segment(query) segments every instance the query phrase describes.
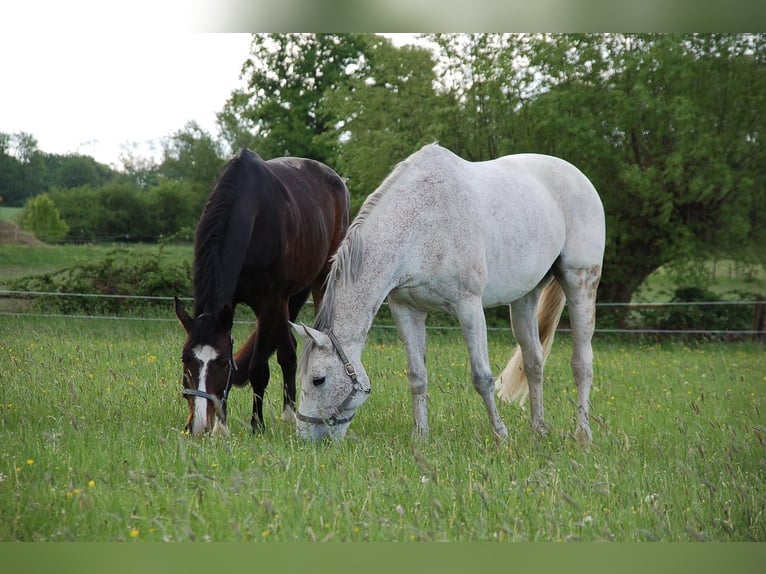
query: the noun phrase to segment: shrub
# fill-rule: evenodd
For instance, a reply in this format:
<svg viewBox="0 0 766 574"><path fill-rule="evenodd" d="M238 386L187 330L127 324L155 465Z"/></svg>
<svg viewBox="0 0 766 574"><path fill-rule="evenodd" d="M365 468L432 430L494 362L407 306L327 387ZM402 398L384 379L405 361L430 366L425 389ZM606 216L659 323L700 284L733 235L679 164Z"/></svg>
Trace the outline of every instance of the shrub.
<svg viewBox="0 0 766 574"><path fill-rule="evenodd" d="M116 249L109 252L100 259L84 262L53 273L21 278L14 281L12 288L17 290L81 294L87 296L43 296L35 300L36 309L45 312L92 314L105 314L120 315L127 314L166 313L170 304L164 299L134 299L118 297L90 297L86 295L133 296L167 298L175 295L189 296L191 287L191 265L189 261L169 261L160 247L156 253L137 252L124 249Z"/></svg>
<svg viewBox="0 0 766 574"><path fill-rule="evenodd" d="M730 304L710 290L697 286L676 288L670 303L682 304L643 311L640 314L640 319L645 327L663 330L684 331L729 331L750 329L752 322L752 306L746 305ZM712 333L698 336L714 339L722 339L726 335ZM752 294L739 294L738 301L753 300Z"/></svg>
<svg viewBox="0 0 766 574"><path fill-rule="evenodd" d="M23 229L31 232L40 240L47 243L56 243L61 241L68 233L69 227L66 222L62 219L60 214L54 203L47 194L42 194L29 199L26 203L20 217L20 223Z"/></svg>

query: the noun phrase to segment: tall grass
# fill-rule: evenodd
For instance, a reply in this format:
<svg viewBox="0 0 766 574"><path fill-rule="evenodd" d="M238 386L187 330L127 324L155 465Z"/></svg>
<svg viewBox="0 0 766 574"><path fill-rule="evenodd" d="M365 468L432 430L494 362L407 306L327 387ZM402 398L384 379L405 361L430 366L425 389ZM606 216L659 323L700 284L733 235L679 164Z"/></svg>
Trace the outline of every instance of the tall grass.
<svg viewBox="0 0 766 574"><path fill-rule="evenodd" d="M345 441L307 445L277 418L281 407L281 376L274 365L266 404L267 429L261 437L250 434L251 392L238 388L231 393L231 436L192 438L180 432L186 409L180 393L179 356L184 331L174 322L50 319L2 317L0 325L0 540L176 541L199 540L231 541L600 540L630 541L647 540L766 540L766 425L762 413L766 373L763 347L747 343L694 345L596 341L596 381L592 396L594 445L584 450L572 437L575 418L573 386L568 366L570 342L560 335L549 360L545 385L546 418L553 432L545 440L534 440L528 431L528 409L500 406L512 438L496 445L480 399L470 386L467 354L457 332L431 332L429 339L430 412L431 434L429 441L413 441L404 349L391 330L373 329L363 357L374 386L370 400L360 410ZM510 354L510 334L495 331L489 336L493 369L500 370ZM235 338L242 342L249 332L246 325L236 325Z"/></svg>

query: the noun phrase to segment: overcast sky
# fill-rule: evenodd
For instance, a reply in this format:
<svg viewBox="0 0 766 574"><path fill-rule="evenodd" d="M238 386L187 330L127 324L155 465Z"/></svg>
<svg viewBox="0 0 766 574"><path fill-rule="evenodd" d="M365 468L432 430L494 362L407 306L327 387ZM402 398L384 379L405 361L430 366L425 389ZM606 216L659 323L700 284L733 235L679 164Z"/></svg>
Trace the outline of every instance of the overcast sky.
<svg viewBox="0 0 766 574"><path fill-rule="evenodd" d="M155 32L100 34L32 31L24 34L0 34L0 132L9 133L25 132L34 135L42 151L56 154L79 153L91 155L98 161L119 167L119 157L125 146L139 145L140 155L150 155L146 143L160 141L193 120L212 134L216 135L215 114L222 109L232 90L240 86L240 70L249 54L250 34L207 34Z"/></svg>

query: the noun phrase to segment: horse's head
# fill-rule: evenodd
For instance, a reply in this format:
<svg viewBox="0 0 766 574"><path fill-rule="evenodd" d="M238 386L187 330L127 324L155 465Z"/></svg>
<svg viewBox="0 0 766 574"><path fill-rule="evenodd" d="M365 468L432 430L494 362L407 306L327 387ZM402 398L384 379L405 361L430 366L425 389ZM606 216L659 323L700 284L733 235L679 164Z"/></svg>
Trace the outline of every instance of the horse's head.
<svg viewBox="0 0 766 574"><path fill-rule="evenodd" d="M302 438L316 440L326 436L336 439L342 438L346 433L357 408L363 404L369 396L371 388L369 378L360 362L352 363L332 333L327 334L303 325L294 325L295 331L307 338L306 345L302 351L300 379L301 395L297 418L297 432Z"/></svg>
<svg viewBox="0 0 766 574"><path fill-rule="evenodd" d="M195 436L211 429L215 432L227 433L226 420L226 401L232 381L233 372L236 368L233 357L233 343L231 333L233 321L233 310L228 305L216 313L203 313L193 319L187 312L177 297L175 303L175 313L188 334L182 350L183 376L183 394L188 399L189 413L185 429Z"/></svg>

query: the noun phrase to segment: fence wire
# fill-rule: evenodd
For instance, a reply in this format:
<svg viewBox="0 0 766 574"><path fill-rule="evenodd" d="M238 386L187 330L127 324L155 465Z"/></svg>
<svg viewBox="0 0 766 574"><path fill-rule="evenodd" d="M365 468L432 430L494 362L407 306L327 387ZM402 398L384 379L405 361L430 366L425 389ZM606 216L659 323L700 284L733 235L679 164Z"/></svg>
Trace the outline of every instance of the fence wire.
<svg viewBox="0 0 766 574"><path fill-rule="evenodd" d="M766 335L766 330L760 328L746 329L669 329L647 328L601 328L597 327L594 332L604 334L686 335L724 335L762 337ZM119 294L70 293L54 292L10 290L0 289L0 299L33 299L38 297L87 298L135 301L165 302L172 303L175 297ZM127 315L117 315L69 313L55 313L0 310L0 316L82 320L97 320L151 322L177 322L176 317L166 317ZM596 303L597 308L625 308L629 310L658 309L669 307L714 306L766 306L766 301L761 300L753 301L653 302L638 302L618 303L612 302ZM456 325L428 325L427 329L435 331L459 331L460 327ZM487 331L508 331L512 328L508 325L504 327L487 326ZM372 328L383 329L395 329L395 325L374 323ZM557 332L567 333L572 330L565 326L559 326ZM252 320L248 321L236 320L236 324L253 324ZM187 304L193 300L189 297L178 297ZM310 299L306 305L314 305Z"/></svg>

